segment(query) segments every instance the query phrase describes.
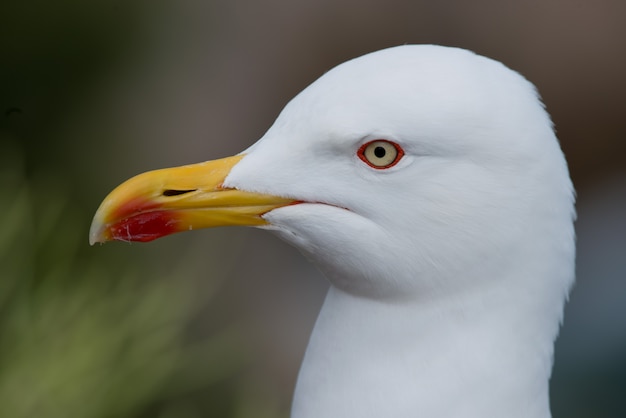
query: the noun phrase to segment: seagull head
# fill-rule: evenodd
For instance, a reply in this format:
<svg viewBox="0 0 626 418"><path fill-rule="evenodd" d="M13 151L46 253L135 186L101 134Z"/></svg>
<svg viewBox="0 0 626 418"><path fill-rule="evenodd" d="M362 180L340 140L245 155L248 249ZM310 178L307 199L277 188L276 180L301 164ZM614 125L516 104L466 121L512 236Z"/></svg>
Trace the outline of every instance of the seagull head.
<svg viewBox="0 0 626 418"><path fill-rule="evenodd" d="M321 269L335 287L352 294L374 298L415 298L482 289L486 283L526 283L526 290L546 285L532 281L555 273L551 293L564 297L574 276L571 270L557 272L558 260L573 264L573 193L567 167L548 116L532 84L502 64L462 49L423 45L407 45L383 50L346 62L326 73L289 102L265 136L238 156L187 166L144 173L122 184L105 199L95 215L90 234L91 244L108 240L147 241L176 232L223 225L246 225L272 230L299 249ZM522 273L513 275L506 273L516 269Z"/></svg>

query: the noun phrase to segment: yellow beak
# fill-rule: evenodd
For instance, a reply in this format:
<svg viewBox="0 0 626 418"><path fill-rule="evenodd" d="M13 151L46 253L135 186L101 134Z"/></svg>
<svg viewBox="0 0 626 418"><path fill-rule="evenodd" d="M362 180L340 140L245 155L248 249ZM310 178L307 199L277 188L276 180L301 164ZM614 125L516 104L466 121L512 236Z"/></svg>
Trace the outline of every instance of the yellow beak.
<svg viewBox="0 0 626 418"><path fill-rule="evenodd" d="M226 188L221 185L230 171L244 156L240 155L218 160L173 168L150 171L131 178L113 190L103 201L95 214L90 230L90 244L114 240L147 242L177 232L203 228L234 225L257 226L267 224L261 216L273 209L295 203L292 199Z"/></svg>

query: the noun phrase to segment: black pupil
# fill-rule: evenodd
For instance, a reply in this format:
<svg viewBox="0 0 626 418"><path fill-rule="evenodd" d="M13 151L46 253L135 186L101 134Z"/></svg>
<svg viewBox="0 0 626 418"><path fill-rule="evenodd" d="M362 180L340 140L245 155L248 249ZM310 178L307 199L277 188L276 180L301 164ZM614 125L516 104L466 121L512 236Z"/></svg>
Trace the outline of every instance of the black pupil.
<svg viewBox="0 0 626 418"><path fill-rule="evenodd" d="M377 158L382 158L385 156L386 152L385 148L381 146L377 146L374 150L374 153Z"/></svg>

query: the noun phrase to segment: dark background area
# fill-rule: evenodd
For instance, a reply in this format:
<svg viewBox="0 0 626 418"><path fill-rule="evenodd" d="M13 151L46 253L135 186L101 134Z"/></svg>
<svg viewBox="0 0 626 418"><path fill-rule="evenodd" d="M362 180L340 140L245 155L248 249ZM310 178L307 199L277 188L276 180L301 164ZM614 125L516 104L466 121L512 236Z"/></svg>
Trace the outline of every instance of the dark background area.
<svg viewBox="0 0 626 418"><path fill-rule="evenodd" d="M102 198L122 180L145 170L217 158L237 153L261 137L288 100L330 68L346 60L382 48L405 43L431 43L463 47L506 63L536 84L552 117L578 193L578 280L566 312L564 328L557 343L552 398L554 417L626 417L626 24L626 3L620 0L444 1L357 0L319 1L109 1L0 2L0 182L4 192L0 200L0 398L7 417L128 417L287 416L292 389L306 342L327 286L321 275L294 250L267 233L251 229L209 230L169 237L147 245L110 244L91 248L87 243L88 224Z"/></svg>

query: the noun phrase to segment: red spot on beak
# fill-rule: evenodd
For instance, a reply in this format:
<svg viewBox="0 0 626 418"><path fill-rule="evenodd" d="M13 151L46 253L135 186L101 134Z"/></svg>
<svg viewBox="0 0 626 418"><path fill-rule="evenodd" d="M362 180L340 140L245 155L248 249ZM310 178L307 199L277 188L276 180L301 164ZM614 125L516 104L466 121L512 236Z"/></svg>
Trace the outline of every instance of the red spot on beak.
<svg viewBox="0 0 626 418"><path fill-rule="evenodd" d="M121 220L108 228L112 239L129 242L148 242L167 235L180 231L180 223L175 212L169 211L160 211L156 211L140 213L136 215Z"/></svg>
<svg viewBox="0 0 626 418"><path fill-rule="evenodd" d="M169 211L159 210L160 204L152 202L142 198L135 198L123 204L115 210L112 214L113 219L121 219L107 227L111 239L129 242L147 242L179 231L179 220L175 211Z"/></svg>

